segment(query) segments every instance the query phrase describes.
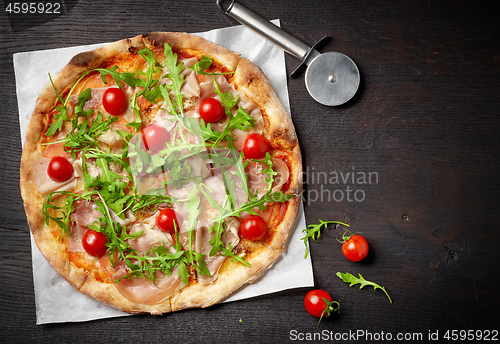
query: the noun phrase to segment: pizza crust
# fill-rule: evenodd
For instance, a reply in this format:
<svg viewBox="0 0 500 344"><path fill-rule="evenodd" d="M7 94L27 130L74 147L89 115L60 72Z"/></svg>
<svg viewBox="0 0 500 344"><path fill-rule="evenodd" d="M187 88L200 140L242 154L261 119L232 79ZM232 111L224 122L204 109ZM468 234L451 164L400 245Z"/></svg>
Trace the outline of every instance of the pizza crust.
<svg viewBox="0 0 500 344"><path fill-rule="evenodd" d="M274 149L286 151L290 177L287 192L295 195L288 203L283 219L277 228L272 229L273 233L271 242L251 245L252 249L245 258L252 266L246 267L227 258L221 268L217 279L211 284L203 285L193 281L169 299L155 305L146 305L133 303L120 294L112 284L95 277L102 273L96 258L83 253L94 268L86 269L69 262L66 246L56 238L46 225L42 209L43 198L35 187L32 174L34 158L41 153L40 140L47 125L44 121L45 116L54 108L58 100L52 86L48 84L43 90L38 99L28 128L21 161L20 177L20 186L29 225L36 243L41 252L60 275L81 292L104 303L127 312L156 314L189 308L210 306L228 297L246 284L251 283L261 276L284 253L287 239L297 217L302 189L300 181L302 166L300 151L291 118L279 100L261 69L250 61L227 49L197 36L184 33L155 32L112 43L96 50L79 54L72 58L59 74L53 77L54 85L60 94L64 94L83 73L98 67L107 60L118 54L129 52L135 53L143 47L154 48L162 47L166 41L174 50L187 50L191 54L199 57L203 54L221 64L230 71L235 71L231 81L262 109L265 128L263 133L269 140Z"/></svg>
<svg viewBox="0 0 500 344"><path fill-rule="evenodd" d="M240 262L232 262L230 258L226 259L221 268L217 278L214 282L207 285L197 284L193 284L181 290L171 298L171 303L172 311L175 311L190 308L205 308L213 305L225 299L237 291L247 283L252 283L271 267L280 255L278 251L267 247L259 243L252 253L250 257L244 257L250 263L250 267L243 266Z"/></svg>
<svg viewBox="0 0 500 344"><path fill-rule="evenodd" d="M83 285L79 288L79 292L89 296L111 307L121 310L125 312L138 314L143 313L160 314L170 312L172 311L170 302L170 298L167 298L163 301L153 305L134 303L123 296L112 283L103 283L100 279L96 277L96 272L90 274Z"/></svg>
<svg viewBox="0 0 500 344"><path fill-rule="evenodd" d="M203 55L210 57L214 60L223 65L230 71L234 71L236 68L240 60L240 55L231 51L226 48L206 40L198 36L185 33L173 32L152 32L144 36L144 41L147 47L151 49L161 47L163 47L165 43L168 43L173 49L186 50L192 53L199 58Z"/></svg>

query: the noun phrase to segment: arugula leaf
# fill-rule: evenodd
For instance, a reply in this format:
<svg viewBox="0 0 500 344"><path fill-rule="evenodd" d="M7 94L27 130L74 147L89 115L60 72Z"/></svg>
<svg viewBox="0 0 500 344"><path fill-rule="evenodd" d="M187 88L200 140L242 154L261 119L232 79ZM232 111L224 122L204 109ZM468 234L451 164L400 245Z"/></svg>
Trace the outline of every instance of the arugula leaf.
<svg viewBox="0 0 500 344"><path fill-rule="evenodd" d="M184 64L183 62L177 63L177 54L173 52L171 47L165 42L164 49L164 54L166 58L164 64L169 72L163 77L171 79L171 84L164 84L166 88L174 92L175 96L176 105L181 113L183 112L183 96L181 92L182 85L184 81L184 75L181 74Z"/></svg>
<svg viewBox="0 0 500 344"><path fill-rule="evenodd" d="M160 96L159 92L155 88L159 81L154 79L153 75L161 70L162 66L158 63L154 57L154 53L148 48L144 48L138 51L138 53L148 64L148 68L147 72L138 71L140 74L146 76L146 79L143 85L140 85L145 88L137 95L143 95L147 100L151 102L155 102Z"/></svg>
<svg viewBox="0 0 500 344"><path fill-rule="evenodd" d="M292 198L294 194L285 194L281 191L273 192L269 191L260 198L258 198L257 191L253 196L249 202L244 204L239 208L234 210L230 210L224 209L224 212L210 220L213 221L218 221L222 219L227 217L234 216L238 217L242 212L249 212L250 214L257 215L257 214L253 209L256 207L262 210L267 209L266 203L271 202L285 202Z"/></svg>
<svg viewBox="0 0 500 344"><path fill-rule="evenodd" d="M101 112L98 112L98 116L89 122L88 118L82 121L78 121L78 116L76 115L73 121L73 127L66 137L62 142L66 142L64 146L68 150L69 150L73 158L76 159L76 152L99 146L97 139L99 136L109 129L112 123L116 122L118 118L109 116L105 118Z"/></svg>
<svg viewBox="0 0 500 344"><path fill-rule="evenodd" d="M149 278L154 284L156 280L155 272L160 271L164 273L169 277L176 265L181 265L183 256L184 254L182 250L172 254L168 248L162 245L159 246L151 248L144 256L134 250L130 250L125 256L125 261L127 265L131 270L128 274L117 281L118 282L123 278L129 279L134 278Z"/></svg>
<svg viewBox="0 0 500 344"><path fill-rule="evenodd" d="M220 90L218 84L215 79L215 77L213 77L213 82L215 91L219 96L221 100L221 103L224 105L226 114L230 115L231 114L231 110L238 102L238 100L239 96L233 97L230 91L226 91L224 95Z"/></svg>
<svg viewBox="0 0 500 344"><path fill-rule="evenodd" d="M208 75L223 75L232 74L235 72L219 73L214 73L206 72L206 71L211 65L213 61L211 58L206 56L202 55L199 61L194 64L193 66L187 68L194 71L199 74Z"/></svg>
<svg viewBox="0 0 500 344"><path fill-rule="evenodd" d="M213 246L208 256L213 256L219 253L220 254L225 257L232 257L232 259L237 261L241 263L242 265L246 266L250 266L250 263L249 263L233 252L233 249L230 242L228 247L226 248L223 239L222 241L222 236L225 235L225 228L226 224L224 219L220 219L222 220L216 222L209 230L209 232L214 232L213 237L208 242Z"/></svg>
<svg viewBox="0 0 500 344"><path fill-rule="evenodd" d="M48 130L46 134L47 137L54 135L56 131L60 131L62 129L62 125L64 121L68 121L70 120L67 114L68 109L67 108L67 103L73 91L80 81L87 75L92 71L87 72L83 73L73 85L70 89L66 98L67 99L63 99L56 88L52 79L50 73L48 75L52 86L56 95L62 106L55 109L59 111L59 114L55 114L52 118L56 120L50 125Z"/></svg>
<svg viewBox="0 0 500 344"><path fill-rule="evenodd" d="M152 209L154 212L159 205L164 203L171 204L172 200L170 196L166 195L156 194L138 194L131 196L133 203L131 206L131 210L134 212L148 208Z"/></svg>
<svg viewBox="0 0 500 344"><path fill-rule="evenodd" d="M95 148L89 148L84 152L85 157L93 159L103 158L109 162L109 163L113 163L119 167L121 172L124 168L128 174L130 180L131 171L130 166L122 155L116 153L112 153L108 151L103 151L99 149Z"/></svg>
<svg viewBox="0 0 500 344"><path fill-rule="evenodd" d="M54 221L63 231L60 238L61 240L63 233L70 237L70 234L68 224L70 220L70 215L74 210L73 203L78 200L82 199L89 200L93 192L84 192L81 194L76 194L71 192L65 191L54 191L45 196L42 206L42 210L45 216L45 224L49 226L50 220ZM54 195L64 196L68 196L63 206L58 206L54 205ZM58 211L62 216L58 216L54 213Z"/></svg>
<svg viewBox="0 0 500 344"><path fill-rule="evenodd" d="M189 68L199 74L209 75L211 73L206 73L205 70L209 68L213 62L211 58L204 55L202 55L199 61Z"/></svg>
<svg viewBox="0 0 500 344"><path fill-rule="evenodd" d="M116 65L108 69L98 68L94 70L99 72L102 80L104 84L107 84L106 75L110 75L115 81L118 87L122 89L122 81L131 87L134 88L138 86L143 86L144 82L137 73L123 72L117 72L118 67Z"/></svg>
<svg viewBox="0 0 500 344"><path fill-rule="evenodd" d="M53 118L54 122L52 122L46 134L47 137L54 135L56 131L60 131L62 129L62 125L64 121L69 121L69 119L67 115L67 108L65 105L66 101L62 98L54 84L49 72L49 78L52 86L57 97L61 103L63 105L60 107L56 107L56 110L59 111L59 114L55 114L52 118Z"/></svg>
<svg viewBox="0 0 500 344"><path fill-rule="evenodd" d="M54 221L63 231L69 238L70 234L66 219L68 218L72 211L72 202L67 201L73 198L68 198L66 202L67 206L66 208L57 206L53 204L54 202L53 196L58 195L65 195L69 193L62 191L49 193L49 194L45 196L44 201L42 206L42 210L45 216L45 224L49 226L50 220ZM59 211L62 216L55 216L54 211Z"/></svg>
<svg viewBox="0 0 500 344"><path fill-rule="evenodd" d="M231 210L234 210L235 206L233 200L236 200L235 190L236 184L235 180L229 177L225 168L224 169L223 167L221 176L228 201Z"/></svg>
<svg viewBox="0 0 500 344"><path fill-rule="evenodd" d="M201 207L199 206L201 201L197 193L197 188L192 188L191 192L185 200L179 200L180 202L184 202L185 207L189 214L188 218L189 222L189 228L187 228L187 231L190 232L194 230L197 224L197 218L201 213Z"/></svg>
<svg viewBox="0 0 500 344"><path fill-rule="evenodd" d="M250 200L251 192L250 188L248 184L248 176L244 169L248 165L248 161L243 162L244 160L244 155L243 151L238 154L238 151L231 139L227 144L229 150L231 154L232 160L231 165L235 167L235 170L231 171L231 174L241 181L241 184L238 186L245 192L247 196L247 200Z"/></svg>
<svg viewBox="0 0 500 344"><path fill-rule="evenodd" d="M311 238L315 241L318 242L318 241L322 227L327 227L329 223L330 224L334 223L336 224L340 224L349 227L349 225L338 221L323 221L319 219L320 223L318 224L311 224L307 226L309 227L301 231L307 234L300 240L303 240L306 249L304 258L307 258L309 250L308 247L308 239Z"/></svg>
<svg viewBox="0 0 500 344"><path fill-rule="evenodd" d="M88 117L92 115L94 111L90 109L84 111L83 108L86 102L90 99L91 95L91 89L87 88L80 93L78 97L77 104L74 109L75 114L75 118L80 117Z"/></svg>
<svg viewBox="0 0 500 344"><path fill-rule="evenodd" d="M225 233L225 222L224 220L220 220L215 223L209 230L209 232L214 232L214 236L211 238L209 242L212 246L212 248L209 254L211 257L215 255L225 247L225 245L222 239L222 237Z"/></svg>
<svg viewBox="0 0 500 344"><path fill-rule="evenodd" d="M137 103L137 100L138 94L136 93L135 92L131 99L130 106L133 110L136 116L136 120L127 123L126 125L127 127L131 127L135 129L134 133L138 132L141 127L142 123L142 120L140 112L140 108Z"/></svg>
<svg viewBox="0 0 500 344"><path fill-rule="evenodd" d="M336 275L338 277L343 281L347 283L350 283L350 287L354 286L352 285L360 284L360 289L361 289L366 286L371 286L375 289L373 290L380 289L386 294L391 304L393 302L392 301L389 295L385 289L385 288L373 282L365 280L361 274L359 274L359 278L349 273L345 273L337 272Z"/></svg>
<svg viewBox="0 0 500 344"><path fill-rule="evenodd" d="M261 169L263 170L261 171L269 177L265 179L267 186L267 190L270 190L274 181L274 176L278 175L277 174L272 168L273 164L272 159L269 152L266 152L266 154L264 160L252 159L250 160L264 163L269 168L265 169ZM243 157L243 153L242 151L242 155Z"/></svg>
<svg viewBox="0 0 500 344"><path fill-rule="evenodd" d="M69 119L67 115L67 108L65 107L56 107L56 109L60 112L52 117L54 120L49 127L47 131L46 136L49 137L55 134L56 132L61 130L63 125L64 121L69 121Z"/></svg>
<svg viewBox="0 0 500 344"><path fill-rule="evenodd" d="M233 129L239 129L245 131L254 128L256 122L254 118L249 115L242 107L239 107L234 117L231 112L228 115L228 121L223 131L215 141L213 144L215 145L222 141L222 140L233 141L234 139L231 133Z"/></svg>
<svg viewBox="0 0 500 344"><path fill-rule="evenodd" d="M184 284L188 284L189 274L187 267L189 265L193 266L199 274L203 274L207 276L211 275L208 269L204 260L205 255L194 251L191 248L191 240L192 232L190 232L190 239L189 250L184 250L179 240L179 233L175 224L175 241L174 248L179 252L183 252L183 257L179 260L178 267L178 274L181 278L181 280Z"/></svg>

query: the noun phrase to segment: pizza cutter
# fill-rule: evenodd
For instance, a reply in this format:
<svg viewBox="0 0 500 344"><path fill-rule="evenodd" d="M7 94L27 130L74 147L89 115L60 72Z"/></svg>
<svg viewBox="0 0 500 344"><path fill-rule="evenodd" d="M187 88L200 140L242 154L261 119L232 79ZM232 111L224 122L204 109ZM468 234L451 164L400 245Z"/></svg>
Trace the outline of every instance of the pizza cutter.
<svg viewBox="0 0 500 344"><path fill-rule="evenodd" d="M221 0L217 0L217 4L221 10L244 25L252 29L297 58L301 60L301 64L297 68L292 74L293 76L304 64L308 66L305 73L305 81L306 87L310 95L318 102L327 106L336 106L344 104L354 96L358 89L360 82L360 76L358 68L352 59L342 53L334 52L320 53L315 48L322 40L311 47L307 45L247 8L233 0L227 1Z"/></svg>

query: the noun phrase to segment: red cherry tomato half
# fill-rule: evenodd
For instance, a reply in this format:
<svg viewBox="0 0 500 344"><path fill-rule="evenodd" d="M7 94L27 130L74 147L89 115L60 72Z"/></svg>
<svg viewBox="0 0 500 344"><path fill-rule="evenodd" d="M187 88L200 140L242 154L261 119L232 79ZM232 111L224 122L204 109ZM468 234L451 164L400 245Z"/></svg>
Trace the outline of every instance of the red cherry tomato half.
<svg viewBox="0 0 500 344"><path fill-rule="evenodd" d="M225 113L225 109L223 105L222 105L220 101L214 98L207 98L201 102L199 108L199 112L200 116L205 122L209 123L213 123L219 121L223 117Z"/></svg>
<svg viewBox="0 0 500 344"><path fill-rule="evenodd" d="M172 235L176 234L175 233L175 229L176 227L178 231L179 229L179 225L178 223L176 214L174 210L170 208L163 208L159 213L156 219L156 224L161 230L169 233Z"/></svg>
<svg viewBox="0 0 500 344"><path fill-rule="evenodd" d="M107 247L106 246L107 241L106 236L102 233L89 229L84 233L82 240L82 244L86 252L91 255L95 257L99 257L103 255L106 251Z"/></svg>
<svg viewBox="0 0 500 344"><path fill-rule="evenodd" d="M252 159L261 159L265 157L266 153L271 150L271 146L269 142L263 135L257 133L253 133L248 135L244 142L243 151L245 157Z"/></svg>
<svg viewBox="0 0 500 344"><path fill-rule="evenodd" d="M345 257L349 260L355 262L360 261L368 255L369 247L367 240L363 236L359 235L352 235L348 240L343 243L342 247L342 251Z"/></svg>
<svg viewBox="0 0 500 344"><path fill-rule="evenodd" d="M311 291L306 294L304 301L305 307L308 313L315 317L321 317L325 311L327 307L327 305L322 298L325 299L332 303L332 299L328 292L320 289L316 289Z"/></svg>
<svg viewBox="0 0 500 344"><path fill-rule="evenodd" d="M54 156L50 161L48 165L47 172L49 177L53 180L57 182L64 182L70 179L73 175L74 169L71 163L65 158L61 156Z"/></svg>
<svg viewBox="0 0 500 344"><path fill-rule="evenodd" d="M162 148L169 137L168 130L163 127L159 126L155 124L152 124L143 129L143 141L145 145L146 149L147 149L153 152L157 152Z"/></svg>
<svg viewBox="0 0 500 344"><path fill-rule="evenodd" d="M127 106L127 99L123 90L115 87L111 87L113 88L109 88L104 92L102 101L105 110L112 115L117 116L122 114L125 110Z"/></svg>
<svg viewBox="0 0 500 344"><path fill-rule="evenodd" d="M240 225L240 232L243 237L249 240L254 241L258 241L264 238L267 232L267 224L263 218L257 215L250 215L244 219Z"/></svg>

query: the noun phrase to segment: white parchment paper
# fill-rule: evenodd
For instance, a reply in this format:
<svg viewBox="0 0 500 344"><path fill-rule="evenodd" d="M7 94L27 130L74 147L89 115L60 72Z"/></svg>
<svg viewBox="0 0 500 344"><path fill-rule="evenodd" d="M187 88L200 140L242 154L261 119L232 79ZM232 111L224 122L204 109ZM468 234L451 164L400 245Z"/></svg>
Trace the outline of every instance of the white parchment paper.
<svg viewBox="0 0 500 344"><path fill-rule="evenodd" d="M130 315L107 306L80 293L66 282L47 262L31 238L33 271L37 320L37 324L79 321L86 321L96 319ZM55 76L68 62L77 53L94 49L104 44L95 44L58 49L18 53L13 55L22 143L24 143L26 129L37 98L43 87L49 82L48 73ZM283 50L263 38L246 27L234 26L195 34L221 45L248 58L261 67L269 79L275 91L289 113L290 113L284 56ZM234 301L293 288L314 286L311 258L304 259L304 246L301 240L301 231L306 225L302 207L295 228L289 241L286 253L281 258L263 277L253 284L247 286L225 301ZM279 20L273 20L274 24L279 25Z"/></svg>

